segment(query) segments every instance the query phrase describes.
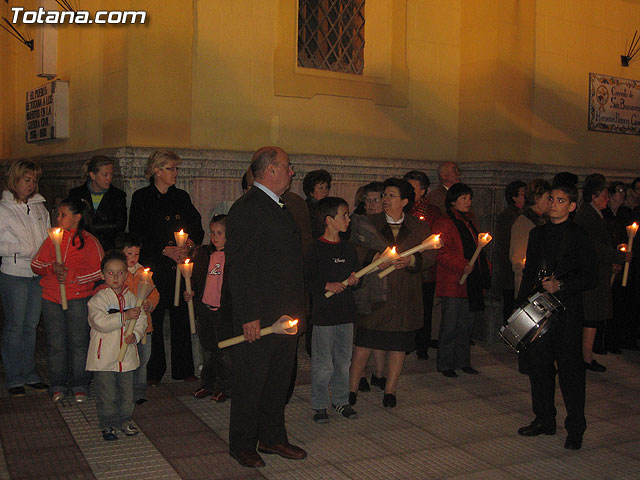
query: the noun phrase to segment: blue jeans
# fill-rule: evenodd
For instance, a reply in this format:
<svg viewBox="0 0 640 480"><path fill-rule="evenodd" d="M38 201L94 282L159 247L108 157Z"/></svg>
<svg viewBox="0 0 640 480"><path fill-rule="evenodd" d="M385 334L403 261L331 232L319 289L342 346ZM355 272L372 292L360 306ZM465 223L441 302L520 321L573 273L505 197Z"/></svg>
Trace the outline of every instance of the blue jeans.
<svg viewBox="0 0 640 480"><path fill-rule="evenodd" d="M349 394L349 370L351 362L353 343L353 324L341 324L332 326L322 326L314 325L312 340L312 383L312 409L316 410L328 408L330 404L329 391L331 392L331 403L337 406L347 405Z"/></svg>
<svg viewBox="0 0 640 480"><path fill-rule="evenodd" d="M35 360L36 329L40 320L41 306L41 296L40 277L22 277L0 273L0 294L2 298L4 313L4 322L1 345L2 357L6 372L6 387L10 388L40 382L41 380L36 370Z"/></svg>
<svg viewBox="0 0 640 480"><path fill-rule="evenodd" d="M474 319L474 313L469 311L469 303L467 298L441 297L442 316L440 326L436 364L438 372L453 369L453 370L470 366L470 341L473 329Z"/></svg>
<svg viewBox="0 0 640 480"><path fill-rule="evenodd" d="M68 301L68 310L63 311L61 305L42 298L42 307L44 324L47 332L48 352L48 368L51 393L60 392L66 395L68 386L73 393L88 393L92 373L85 370L89 341L89 330L87 305L89 298Z"/></svg>
<svg viewBox="0 0 640 480"><path fill-rule="evenodd" d="M103 430L108 428L123 429L128 425L131 420L134 409L134 390L133 385L134 371L123 372L105 371L94 371L94 384L96 395L96 408L99 424L99 428Z"/></svg>
<svg viewBox="0 0 640 480"><path fill-rule="evenodd" d="M147 365L151 355L152 341L152 334L146 334L146 344L142 344L142 339L137 345L138 353L140 364L138 368L134 372L134 396L136 401L145 398L146 400L147 378Z"/></svg>

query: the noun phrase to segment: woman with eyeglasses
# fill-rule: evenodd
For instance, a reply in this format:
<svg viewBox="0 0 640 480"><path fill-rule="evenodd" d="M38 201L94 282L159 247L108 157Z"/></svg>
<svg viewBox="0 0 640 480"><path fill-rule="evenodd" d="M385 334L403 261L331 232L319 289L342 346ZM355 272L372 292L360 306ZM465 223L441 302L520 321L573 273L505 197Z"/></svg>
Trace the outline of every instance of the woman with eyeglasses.
<svg viewBox="0 0 640 480"><path fill-rule="evenodd" d="M382 264L380 270L393 266L395 270L385 278L379 279L375 272L362 278L362 287L354 292L359 313L355 343L350 372L350 403L355 405L359 383L371 352L384 352L387 356L386 381L377 385L384 389L383 406L393 408L396 404L396 391L406 352L415 350L415 336L423 321L421 278L422 271L434 263L435 255L433 251L426 251ZM388 247L395 247L399 253L414 247L431 234L427 223L409 215L415 196L413 188L408 182L393 177L384 182L382 201L383 212L369 215L362 220L360 230L352 239L357 246L360 263L367 266ZM383 374L377 371L375 376Z"/></svg>
<svg viewBox="0 0 640 480"><path fill-rule="evenodd" d="M471 212L473 191L469 186L463 183L458 183L451 186L446 194L445 201L447 216L435 221L434 230L440 233L443 245L437 255L436 296L441 298L442 317L440 327L438 349L436 362L437 370L446 377L457 378L456 368L468 374L475 374L479 373L470 365L470 343L475 313L485 309L483 291L491 287L489 266L483 251L473 266L468 263L477 248L478 230ZM461 286L459 282L463 274L469 275Z"/></svg>
<svg viewBox="0 0 640 480"><path fill-rule="evenodd" d="M129 232L138 234L142 240L142 247L140 253L140 263L151 268L154 282L160 294L160 300L152 315L153 328L151 354L147 369L149 385L158 385L166 371L166 364L163 334L163 323L165 310L169 310L171 333L171 375L173 379L195 381L190 329L188 318L187 306L181 294L179 306L174 307L174 293L177 264L190 257L195 246L201 243L204 236L200 215L187 192L175 187L181 160L174 151L158 150L152 153L148 159L145 176L151 181L149 185L133 193L129 219ZM186 246L178 247L175 242L174 232L183 231L189 235Z"/></svg>

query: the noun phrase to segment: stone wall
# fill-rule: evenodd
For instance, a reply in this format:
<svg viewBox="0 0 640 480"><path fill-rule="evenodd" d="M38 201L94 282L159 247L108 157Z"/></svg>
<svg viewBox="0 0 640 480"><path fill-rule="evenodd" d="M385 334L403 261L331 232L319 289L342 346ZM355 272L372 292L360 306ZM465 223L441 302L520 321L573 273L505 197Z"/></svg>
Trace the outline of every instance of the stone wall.
<svg viewBox="0 0 640 480"><path fill-rule="evenodd" d="M541 177L550 181L557 172L567 170L574 172L582 179L588 174L596 172L604 174L609 181L618 180L628 182L637 176L640 172L612 168L608 169L580 168L575 167L488 162L460 164L462 180L470 185L474 192L473 207L482 231L495 232L495 218L505 208L504 189L509 182L518 179L526 182ZM203 218L203 227L207 230L211 211L218 202L237 199L241 193L240 178L248 167L252 153L246 152L211 150L177 149L177 153L183 159L177 186L188 191ZM414 160L291 154L290 158L295 172L292 190L302 195L302 180L307 172L320 168L328 170L333 176L331 195L344 197L353 207L355 193L358 187L373 180L383 180L391 176L401 176L408 171L414 169L426 171L433 184L437 184L437 170L438 162ZM122 147L69 155L36 158L43 168L43 177L40 183L40 192L48 199L50 208L54 208L55 203L65 197L69 189L80 184L80 169L85 160L96 154L103 154L115 159L116 166L114 183L127 193L128 205L133 192L147 184L144 175L147 160L153 148ZM502 322L501 304L496 295L488 295L487 310L477 323L476 336L488 342L498 341L498 329ZM488 250L490 260L493 252L491 243Z"/></svg>

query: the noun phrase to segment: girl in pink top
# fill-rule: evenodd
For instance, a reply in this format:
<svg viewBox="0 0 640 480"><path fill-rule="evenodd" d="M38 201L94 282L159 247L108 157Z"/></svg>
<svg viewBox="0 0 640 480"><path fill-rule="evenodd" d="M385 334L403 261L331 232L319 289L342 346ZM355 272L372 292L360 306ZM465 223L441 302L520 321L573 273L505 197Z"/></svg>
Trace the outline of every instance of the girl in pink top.
<svg viewBox="0 0 640 480"><path fill-rule="evenodd" d="M220 335L220 326L222 318L222 287L225 262L224 246L226 241L225 230L225 215L216 215L211 219L210 226L211 244L199 246L194 255L194 268L192 276L192 285L193 293L184 292L185 302L193 297L195 305L198 336L201 344L203 359L203 367L201 377L201 387L192 394L196 398L204 398L209 396L217 402L223 402L230 396L231 380L231 363L229 350L219 350L217 344L219 340L224 337Z"/></svg>

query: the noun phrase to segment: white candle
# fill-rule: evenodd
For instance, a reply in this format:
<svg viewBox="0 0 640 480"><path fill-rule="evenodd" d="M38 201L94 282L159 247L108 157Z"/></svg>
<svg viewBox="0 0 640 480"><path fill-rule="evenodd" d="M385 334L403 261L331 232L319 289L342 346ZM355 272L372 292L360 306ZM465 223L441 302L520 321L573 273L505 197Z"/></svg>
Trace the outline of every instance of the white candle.
<svg viewBox="0 0 640 480"><path fill-rule="evenodd" d="M635 236L638 230L638 223L634 222L633 224L626 227L628 238L628 250L630 254L632 252L633 242ZM629 269L629 262L625 261L624 269L623 273L622 282L622 286L625 287L627 286L628 273Z"/></svg>
<svg viewBox="0 0 640 480"><path fill-rule="evenodd" d="M63 238L64 230L60 227L56 228L48 228L48 234L55 248L56 258L56 263L62 264L61 243ZM60 289L61 301L61 306L63 310L67 310L68 308L66 293L66 288L64 282L59 285Z"/></svg>
<svg viewBox="0 0 640 480"><path fill-rule="evenodd" d="M272 326L263 328L260 331L260 337L274 333L278 334L295 335L297 332L298 319L294 319L287 315L282 315ZM245 338L242 334L219 342L217 347L221 349L244 342Z"/></svg>
<svg viewBox="0 0 640 480"><path fill-rule="evenodd" d="M399 257L407 257L414 254L425 250L434 249L440 249L442 246L442 242L440 238L440 234L433 234L428 237L422 242L416 246L399 254ZM378 272L378 277L382 279L383 278L388 275L395 270L395 266L391 266L379 273Z"/></svg>
<svg viewBox="0 0 640 480"><path fill-rule="evenodd" d="M477 247L472 257L469 262L469 265L473 267L481 251L492 239L491 235L488 233L478 233L478 240ZM460 285L464 284L468 276L467 274L463 274L459 282Z"/></svg>
<svg viewBox="0 0 640 480"><path fill-rule="evenodd" d="M373 261L373 262L359 271L355 273L355 278L360 278L365 275L373 271L383 263L394 260L394 259L398 258L398 254L396 252L396 248L395 246L391 248L389 247L386 248L378 259ZM334 295L334 292L325 291L325 297L329 298ZM341 281L342 285L347 286L348 284L348 279Z"/></svg>
<svg viewBox="0 0 640 480"><path fill-rule="evenodd" d="M178 268L176 268L176 275L174 297L174 306L179 306L180 296L180 290L181 276L180 272ZM184 246L188 239L188 234L182 229L178 232L174 232L174 236L176 244L176 246L180 247Z"/></svg>
<svg viewBox="0 0 640 480"><path fill-rule="evenodd" d="M155 288L151 283L152 273L149 268L145 268L142 273L140 282L138 285L135 307L141 307L144 301L150 293ZM124 343L122 344L117 358L118 362L122 362L126 353L129 344ZM125 332L124 337L128 336L132 334L138 319L132 319L129 323Z"/></svg>
<svg viewBox="0 0 640 480"><path fill-rule="evenodd" d="M187 292L191 294L193 293L191 289L191 278L194 264L189 259L185 259L185 263L178 265L180 271L185 278L185 284ZM191 331L191 335L196 333L195 318L193 302L193 299L190 299L187 303L188 307L188 311Z"/></svg>

